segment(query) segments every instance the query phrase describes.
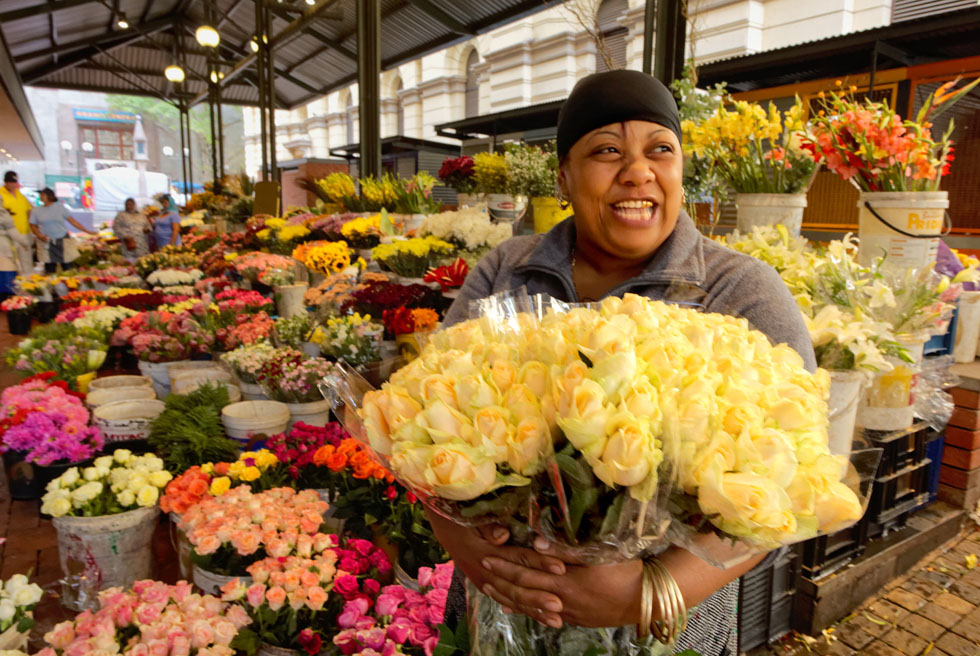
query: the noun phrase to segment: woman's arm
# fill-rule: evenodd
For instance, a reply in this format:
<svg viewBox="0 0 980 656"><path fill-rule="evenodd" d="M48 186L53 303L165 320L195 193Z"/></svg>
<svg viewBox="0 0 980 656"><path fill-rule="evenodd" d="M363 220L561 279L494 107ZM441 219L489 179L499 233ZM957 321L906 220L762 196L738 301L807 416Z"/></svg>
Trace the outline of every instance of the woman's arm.
<svg viewBox="0 0 980 656"><path fill-rule="evenodd" d="M170 245L176 245L179 238L180 228L180 222L179 215L174 214L176 220L171 220L171 232Z"/></svg>
<svg viewBox="0 0 980 656"><path fill-rule="evenodd" d="M97 233L83 226L73 217L69 215L66 218L69 223L78 230L86 233L92 235Z"/></svg>
<svg viewBox="0 0 980 656"><path fill-rule="evenodd" d="M30 228L32 232L40 241L45 242L49 241L48 237L42 233L37 224L31 223Z"/></svg>

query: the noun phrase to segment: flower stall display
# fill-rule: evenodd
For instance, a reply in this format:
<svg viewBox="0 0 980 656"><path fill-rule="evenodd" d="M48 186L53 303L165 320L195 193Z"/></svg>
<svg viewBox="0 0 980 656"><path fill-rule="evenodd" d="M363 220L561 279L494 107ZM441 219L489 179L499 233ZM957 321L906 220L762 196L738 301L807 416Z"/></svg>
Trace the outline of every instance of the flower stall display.
<svg viewBox="0 0 980 656"><path fill-rule="evenodd" d="M18 296L14 295L4 300L0 305L0 311L7 313L7 320L8 330L11 334L18 335L24 335L28 333L30 329L31 319L31 313L36 303L36 298L33 296Z"/></svg>
<svg viewBox="0 0 980 656"><path fill-rule="evenodd" d="M116 586L126 586L151 574L151 541L159 509L157 505L161 489L173 478L163 467L163 461L152 453L138 456L125 449L116 449L113 454L97 458L92 466L81 469L73 467L48 484L41 511L54 517L53 523L58 534L59 558L67 580L65 604L80 611L95 602L95 591Z"/></svg>
<svg viewBox="0 0 980 656"><path fill-rule="evenodd" d="M300 350L304 343L309 341L315 327L315 323L312 316L305 312L292 317L276 319L273 331L274 341L281 347L289 347Z"/></svg>
<svg viewBox="0 0 980 656"><path fill-rule="evenodd" d="M317 386L321 379L333 371L334 364L319 358L310 358L298 351L290 349L281 349L274 358L267 360L260 370L258 380L267 398L287 404L290 415L290 426L299 421L314 425L324 425L328 420L330 412L330 403L323 398Z"/></svg>
<svg viewBox="0 0 980 656"><path fill-rule="evenodd" d="M452 562L419 569L418 589L396 585L384 586L378 595L373 607L360 604L350 606L350 615L343 623L351 625L334 635L333 642L342 654L389 653L422 653L428 656L435 653L440 641L440 630L453 573Z"/></svg>
<svg viewBox="0 0 980 656"><path fill-rule="evenodd" d="M48 337L45 333L38 331L7 352L5 358L7 363L19 372L28 375L50 372L54 372L56 379L64 381L78 391L85 391L90 380L105 361L107 345L95 336L75 332L70 333Z"/></svg>
<svg viewBox="0 0 980 656"><path fill-rule="evenodd" d="M311 271L324 275L339 273L351 266L350 249L346 241L320 241L316 242L309 242L298 247L292 253L293 258L301 262Z"/></svg>
<svg viewBox="0 0 980 656"><path fill-rule="evenodd" d="M230 366L239 380L244 400L259 400L267 398L259 383L259 375L266 362L271 358L276 357L279 353L271 343L258 341L237 348L221 355L221 360Z"/></svg>
<svg viewBox="0 0 980 656"><path fill-rule="evenodd" d="M215 656L233 656L240 645L236 637L252 622L240 605L226 603L211 595L201 595L194 592L190 583L181 581L174 585L152 580L140 580L133 583L131 589L113 588L99 594L97 608L83 613L74 619L57 624L44 638L48 646L39 652L37 656L71 656L75 654L116 653L137 654L193 654Z"/></svg>
<svg viewBox="0 0 980 656"><path fill-rule="evenodd" d="M370 315L364 315L354 312L353 314L328 318L325 323L316 328L310 341L319 346L324 355L356 365L361 365L380 360L380 343L384 327L380 324L373 322Z"/></svg>
<svg viewBox="0 0 980 656"><path fill-rule="evenodd" d="M380 245L372 249L372 258L383 264L386 268L402 278L412 279L416 282L421 279L429 269L437 265L445 258L454 252L454 247L449 243L431 236L416 238Z"/></svg>
<svg viewBox="0 0 980 656"><path fill-rule="evenodd" d="M147 276L146 280L151 285L158 287L165 287L194 285L198 281L203 278L203 273L197 268L185 269L161 268L156 270Z"/></svg>
<svg viewBox="0 0 980 656"><path fill-rule="evenodd" d="M170 245L162 247L158 252L139 257L134 264L137 273L145 279L158 269L168 268L179 269L189 269L197 266L200 255L192 249L182 246L175 246Z"/></svg>
<svg viewBox="0 0 980 656"><path fill-rule="evenodd" d="M34 625L33 611L43 596L43 590L38 584L29 582L28 576L21 574L15 574L6 581L0 581L0 653L6 650L26 649L29 632Z"/></svg>

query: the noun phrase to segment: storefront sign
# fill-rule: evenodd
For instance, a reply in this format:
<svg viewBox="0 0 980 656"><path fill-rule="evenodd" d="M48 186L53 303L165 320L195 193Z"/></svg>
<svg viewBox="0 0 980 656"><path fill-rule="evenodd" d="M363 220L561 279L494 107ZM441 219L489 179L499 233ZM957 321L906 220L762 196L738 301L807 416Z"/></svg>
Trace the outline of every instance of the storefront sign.
<svg viewBox="0 0 980 656"><path fill-rule="evenodd" d="M73 114L76 121L89 122L134 123L136 122L137 115L130 112L121 111L74 108Z"/></svg>

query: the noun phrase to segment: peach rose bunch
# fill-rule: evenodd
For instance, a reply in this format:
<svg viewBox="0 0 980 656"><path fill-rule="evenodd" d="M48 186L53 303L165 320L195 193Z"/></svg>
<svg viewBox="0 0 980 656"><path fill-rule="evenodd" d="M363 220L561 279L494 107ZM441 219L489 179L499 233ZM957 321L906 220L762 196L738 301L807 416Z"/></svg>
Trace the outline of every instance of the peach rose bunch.
<svg viewBox="0 0 980 656"><path fill-rule="evenodd" d="M364 394L358 414L363 424L352 428L402 482L464 524L485 513L505 519L527 503L510 499L523 492L534 501L535 530L573 545L606 543L631 556L663 537L673 518L679 525L694 515L706 517L716 529L757 549L769 549L842 528L860 519L864 508L856 493L840 480L847 461L829 453L827 438L828 374L807 372L800 356L788 345L772 345L764 334L751 329L745 319L694 310L630 294L588 307L564 307L541 313L491 311L509 302L498 295L484 300L484 317L455 325L434 334L418 358L392 375L389 382Z"/></svg>

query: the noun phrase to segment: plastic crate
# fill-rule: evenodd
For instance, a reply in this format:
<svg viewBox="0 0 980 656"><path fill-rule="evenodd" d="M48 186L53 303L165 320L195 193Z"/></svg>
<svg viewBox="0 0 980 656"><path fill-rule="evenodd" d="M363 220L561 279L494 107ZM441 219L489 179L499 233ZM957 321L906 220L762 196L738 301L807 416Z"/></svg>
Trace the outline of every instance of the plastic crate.
<svg viewBox="0 0 980 656"><path fill-rule="evenodd" d="M877 478L873 484L872 493L865 519L867 527L867 537L871 539L881 537L904 526L909 514L929 500L929 484L932 460L926 458L921 462L909 466L891 475Z"/></svg>
<svg viewBox="0 0 980 656"><path fill-rule="evenodd" d="M879 431L864 429L863 436L870 442L870 446L883 449L881 460L877 471L877 478L886 477L924 461L926 457L926 443L938 433L924 422L916 422L907 429L892 431Z"/></svg>
<svg viewBox="0 0 980 656"><path fill-rule="evenodd" d="M743 652L776 640L791 630L793 600L800 569L800 555L795 547L766 568L753 570L743 576L740 581L738 609L738 636L739 650Z"/></svg>
<svg viewBox="0 0 980 656"><path fill-rule="evenodd" d="M940 477L942 456L945 442L944 433L940 433L926 444L926 457L930 460L929 469L926 478L926 490L929 495L927 503L937 500Z"/></svg>
<svg viewBox="0 0 980 656"><path fill-rule="evenodd" d="M841 568L863 553L867 543L867 525L865 521L859 521L851 527L829 534L819 536L802 543L801 571L810 579L818 579Z"/></svg>
<svg viewBox="0 0 980 656"><path fill-rule="evenodd" d="M929 339L924 345L923 354L927 356L934 356L947 355L951 354L954 346L957 326L957 311L955 307L953 313L947 332L941 335L936 335Z"/></svg>

